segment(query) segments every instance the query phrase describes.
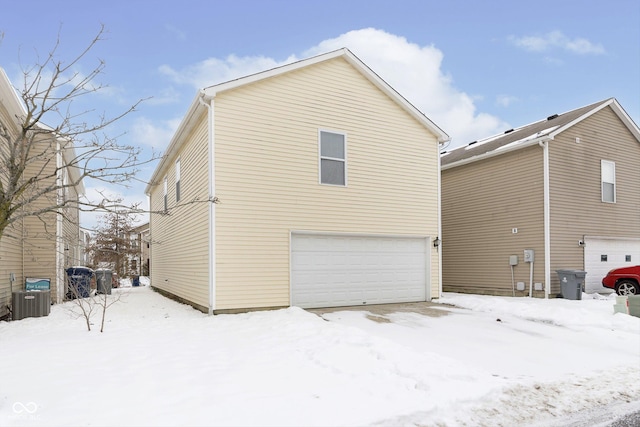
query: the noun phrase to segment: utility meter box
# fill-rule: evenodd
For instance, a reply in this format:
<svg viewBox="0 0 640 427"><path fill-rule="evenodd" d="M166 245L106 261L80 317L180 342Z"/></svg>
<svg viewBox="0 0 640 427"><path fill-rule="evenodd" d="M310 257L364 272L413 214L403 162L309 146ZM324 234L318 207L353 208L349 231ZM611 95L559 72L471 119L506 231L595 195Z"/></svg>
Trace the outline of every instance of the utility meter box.
<svg viewBox="0 0 640 427"><path fill-rule="evenodd" d="M524 252L524 262L526 262L530 263L534 262L534 250L532 249L525 249Z"/></svg>
<svg viewBox="0 0 640 427"><path fill-rule="evenodd" d="M516 255L511 255L509 258L509 263L511 266L515 266L518 265L518 256Z"/></svg>

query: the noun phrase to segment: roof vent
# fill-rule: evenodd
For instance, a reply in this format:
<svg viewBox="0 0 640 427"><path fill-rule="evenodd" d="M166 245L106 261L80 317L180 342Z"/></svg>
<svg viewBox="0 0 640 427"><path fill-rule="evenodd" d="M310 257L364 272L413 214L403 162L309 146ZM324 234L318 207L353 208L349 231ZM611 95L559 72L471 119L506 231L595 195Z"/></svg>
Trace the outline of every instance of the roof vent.
<svg viewBox="0 0 640 427"><path fill-rule="evenodd" d="M475 140L477 141L474 141L468 144L468 146L470 146L475 144L479 141Z"/></svg>
<svg viewBox="0 0 640 427"><path fill-rule="evenodd" d="M553 114L555 115L552 115L548 117L547 118L548 121L552 120L558 117L558 114Z"/></svg>
<svg viewBox="0 0 640 427"><path fill-rule="evenodd" d="M514 131L514 129L510 129L504 132L504 134L506 134L510 133Z"/></svg>

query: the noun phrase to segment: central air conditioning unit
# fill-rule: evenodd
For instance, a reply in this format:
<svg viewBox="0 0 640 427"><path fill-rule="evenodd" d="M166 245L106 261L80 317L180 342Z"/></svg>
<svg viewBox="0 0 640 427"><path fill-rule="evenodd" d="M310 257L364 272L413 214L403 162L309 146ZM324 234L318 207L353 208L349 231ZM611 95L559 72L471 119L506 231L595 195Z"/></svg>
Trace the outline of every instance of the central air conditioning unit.
<svg viewBox="0 0 640 427"><path fill-rule="evenodd" d="M50 312L51 301L50 296L50 291L14 291L12 294L12 320L19 320L30 317L39 317L48 316Z"/></svg>

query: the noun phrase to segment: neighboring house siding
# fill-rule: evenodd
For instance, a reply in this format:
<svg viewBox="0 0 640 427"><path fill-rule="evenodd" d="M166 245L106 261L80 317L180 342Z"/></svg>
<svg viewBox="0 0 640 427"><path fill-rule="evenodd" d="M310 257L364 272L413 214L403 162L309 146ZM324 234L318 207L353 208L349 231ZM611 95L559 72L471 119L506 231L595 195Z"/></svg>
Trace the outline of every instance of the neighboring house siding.
<svg viewBox="0 0 640 427"><path fill-rule="evenodd" d="M63 238L65 243L68 244L68 251L66 251L64 258L64 268L76 265L82 265L82 255L81 242L79 238L80 233L79 220L79 211L74 207L70 206L64 209L63 230ZM77 192L73 188L69 188L67 198L70 200L78 200Z"/></svg>
<svg viewBox="0 0 640 427"><path fill-rule="evenodd" d="M289 247L290 232L298 230L389 235L405 235L438 236L437 209L438 144L434 136L340 57L329 61L219 94L215 99L216 195L221 201L216 207L216 309L289 306L290 302ZM327 130L345 133L347 141L347 187L320 185L318 166L318 130ZM427 294L436 297L438 293L438 252L432 249L429 262L431 275L426 281L432 286ZM186 167L183 158L183 176Z"/></svg>
<svg viewBox="0 0 640 427"><path fill-rule="evenodd" d="M21 221L4 230L4 234L0 240L0 318L6 316L9 312L7 307L11 302L11 291L22 289L23 280L22 273L23 260L22 259L22 232ZM8 100L0 99L0 122L9 127L11 131L18 132L13 123L15 120L6 109L3 103ZM0 172L0 180L6 185L8 176ZM12 284L10 281L10 273L14 273L16 281ZM0 145L0 150L6 150L5 145Z"/></svg>
<svg viewBox="0 0 640 427"><path fill-rule="evenodd" d="M550 142L551 245L552 262L551 267L552 294L559 292L559 283L555 270L563 268L584 269L584 249L577 242L587 236L630 238L640 238L640 144L610 108L606 107L567 130ZM605 203L601 201L600 160L614 161L616 166L616 203ZM576 144L576 138L580 138L580 142Z"/></svg>
<svg viewBox="0 0 640 427"><path fill-rule="evenodd" d="M12 224L10 228L6 229L0 241L0 316L2 316L11 290L22 290L25 286L25 278L30 277L49 278L51 282L51 302L58 302L56 283L63 284L64 274L61 269L65 260L64 255L58 253L57 238L62 243L68 243L70 255L79 244L78 210L74 205L64 209L64 219L60 230L58 226L58 218L55 212L34 216L40 209L56 206L58 193L49 193L41 196L18 211L15 215L27 215ZM58 163L63 157L56 149L57 141L41 139L32 145L27 166L22 177L25 180L35 176L48 178L37 184L43 189L54 182ZM9 128L9 132L18 135L20 131L17 117L26 113L2 69L0 69L0 121ZM33 186L21 195L29 201L38 192L32 192ZM73 188L69 188L66 198L77 200L77 191ZM7 172L0 167L0 179L4 183L8 181ZM15 274L15 281L11 287L9 280L10 273ZM74 150L70 147L64 154L73 156ZM7 150L6 144L0 144L0 150ZM77 178L77 171L68 171ZM59 258L61 265L56 265ZM81 182L77 188L82 188ZM73 262L71 257L68 262Z"/></svg>
<svg viewBox="0 0 640 427"><path fill-rule="evenodd" d="M22 275L23 264L22 247L21 226L11 226L4 230L4 234L0 242L0 318L9 314L8 306L11 302L11 292L24 289L24 278ZM9 278L12 272L15 276L15 282L11 283Z"/></svg>
<svg viewBox="0 0 640 427"><path fill-rule="evenodd" d="M535 249L534 282L544 282L543 183L543 149L538 145L442 171L442 215L443 291L512 295L512 281L509 255L518 255L518 265L514 267L514 282L524 282L526 286L523 292L516 291L516 295L528 295L530 283L530 265L524 262L523 253L524 249ZM511 231L517 227L517 234Z"/></svg>
<svg viewBox="0 0 640 427"><path fill-rule="evenodd" d="M150 227L152 231L151 242L153 257L151 264L151 279L153 286L199 305L206 310L208 306L208 263L209 249L208 202L208 160L207 115L202 115L198 120L198 125L187 138L178 154L181 160L181 207L176 207L174 161L168 162L168 167L158 183L152 188L150 196L151 204ZM164 202L163 193L163 183L165 173L168 179L168 214L162 214ZM188 203L198 198L198 202Z"/></svg>

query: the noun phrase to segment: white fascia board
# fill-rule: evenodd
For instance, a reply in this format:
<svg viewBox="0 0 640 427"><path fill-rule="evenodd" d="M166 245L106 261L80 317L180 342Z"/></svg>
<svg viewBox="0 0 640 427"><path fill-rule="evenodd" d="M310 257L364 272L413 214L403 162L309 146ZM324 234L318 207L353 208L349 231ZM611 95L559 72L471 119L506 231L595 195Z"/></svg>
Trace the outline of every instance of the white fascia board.
<svg viewBox="0 0 640 427"><path fill-rule="evenodd" d="M615 98L612 98L610 104L613 110L628 128L637 140L640 142L640 129L638 126L617 101Z"/></svg>
<svg viewBox="0 0 640 427"><path fill-rule="evenodd" d="M612 109L639 142L640 142L640 129L621 106L614 97L610 99L582 115L571 122L554 131L551 136L555 137L555 136L596 113L608 106L610 106Z"/></svg>
<svg viewBox="0 0 640 427"><path fill-rule="evenodd" d="M464 159L442 166L440 170L445 170L482 160L529 147L554 138L549 134L540 137L525 141L519 144L515 144L510 147L500 148L475 156Z"/></svg>
<svg viewBox="0 0 640 427"><path fill-rule="evenodd" d="M0 104L4 105L4 106L10 114L11 118L15 120L15 125L19 126L19 117L23 116L26 112L26 108L17 93L3 68L0 66Z"/></svg>
<svg viewBox="0 0 640 427"><path fill-rule="evenodd" d="M214 98L217 93L223 92L256 82L280 75L318 63L344 55L348 51L345 47L337 50L277 67L272 69L242 77L205 88L201 91L206 98Z"/></svg>
<svg viewBox="0 0 640 427"><path fill-rule="evenodd" d="M611 99L590 110L572 121L556 129L552 132L549 135L553 138L559 134L570 128L580 122L584 120L594 114L598 112L607 106L610 105L614 98Z"/></svg>
<svg viewBox="0 0 640 427"><path fill-rule="evenodd" d="M437 136L439 144L451 140L450 136L439 127L408 101L357 57L348 48L342 48L337 50L282 66L227 82L205 88L202 92L206 99L214 98L217 93L223 92L266 79L280 75L318 63L339 57L343 57L347 61L379 89L397 103L407 112Z"/></svg>
<svg viewBox="0 0 640 427"><path fill-rule="evenodd" d="M196 119L199 117L205 107L200 102L202 95L202 91L198 91L187 112L173 136L167 149L161 159L144 191L147 196L150 196L152 186L158 181L158 177L164 175L164 171L168 164L172 163L171 161L180 147L184 136L188 135L189 133L197 123Z"/></svg>
<svg viewBox="0 0 640 427"><path fill-rule="evenodd" d="M346 60L363 74L371 82L388 96L396 102L412 116L436 135L439 143L444 143L450 141L451 137L419 110L387 83L363 62L347 49L345 49L345 56Z"/></svg>

